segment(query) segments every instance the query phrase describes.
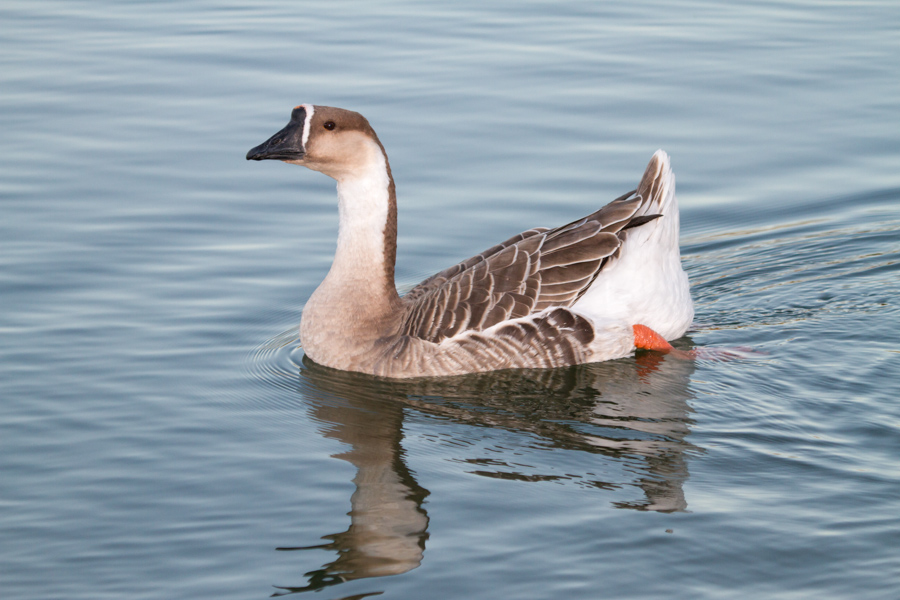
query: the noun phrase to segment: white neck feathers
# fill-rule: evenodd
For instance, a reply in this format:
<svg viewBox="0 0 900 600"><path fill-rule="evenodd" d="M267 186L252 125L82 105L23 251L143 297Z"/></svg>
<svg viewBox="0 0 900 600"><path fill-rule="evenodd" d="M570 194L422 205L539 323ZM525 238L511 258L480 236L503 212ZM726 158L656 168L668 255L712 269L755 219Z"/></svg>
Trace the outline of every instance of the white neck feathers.
<svg viewBox="0 0 900 600"><path fill-rule="evenodd" d="M339 216L339 232L335 260L329 275L352 279L364 278L371 279L374 268L378 274L385 271L385 233L390 206L389 179L386 160L380 147L374 140L368 143L368 155L359 168L339 179L337 185Z"/></svg>

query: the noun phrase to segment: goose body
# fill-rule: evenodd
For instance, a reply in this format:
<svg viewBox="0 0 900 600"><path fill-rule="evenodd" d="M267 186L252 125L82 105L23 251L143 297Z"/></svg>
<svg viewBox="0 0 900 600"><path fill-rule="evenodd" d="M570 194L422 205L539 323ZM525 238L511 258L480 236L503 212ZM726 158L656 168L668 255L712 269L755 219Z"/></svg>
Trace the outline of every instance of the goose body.
<svg viewBox="0 0 900 600"><path fill-rule="evenodd" d="M674 179L666 153L660 150L653 155L636 190L618 198L592 214L561 227L529 229L427 279L401 297L394 284L397 229L395 188L387 156L373 129L362 115L343 109L305 104L294 108L289 125L247 153L247 160L274 159L305 166L337 180L339 231L334 261L327 275L306 304L301 321L301 339L305 353L317 363L334 368L390 377L442 376L512 368L550 368L629 356L637 347L667 348L667 341L683 336L693 320L693 309L687 276L681 266L679 247L679 218Z"/></svg>

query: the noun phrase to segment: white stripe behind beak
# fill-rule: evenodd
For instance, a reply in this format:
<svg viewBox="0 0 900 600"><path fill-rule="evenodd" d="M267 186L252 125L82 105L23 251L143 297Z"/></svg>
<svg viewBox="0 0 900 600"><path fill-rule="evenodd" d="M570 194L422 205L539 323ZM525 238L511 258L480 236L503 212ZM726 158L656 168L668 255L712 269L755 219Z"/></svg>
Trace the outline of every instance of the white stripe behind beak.
<svg viewBox="0 0 900 600"><path fill-rule="evenodd" d="M313 116L314 112L314 105L308 104L304 104L300 106L302 106L305 110L306 115L304 125L304 129L302 137L302 145L304 152L306 148L310 133L310 128L311 120Z"/></svg>

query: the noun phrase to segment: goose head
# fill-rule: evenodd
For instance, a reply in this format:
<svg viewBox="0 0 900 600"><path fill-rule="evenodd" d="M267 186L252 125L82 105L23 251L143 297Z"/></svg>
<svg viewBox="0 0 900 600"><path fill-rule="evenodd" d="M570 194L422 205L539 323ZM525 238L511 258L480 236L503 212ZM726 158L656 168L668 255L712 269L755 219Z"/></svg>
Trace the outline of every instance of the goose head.
<svg viewBox="0 0 900 600"><path fill-rule="evenodd" d="M339 181L356 176L378 166L384 167L385 155L384 150L369 122L359 113L339 108L304 104L293 109L289 123L266 141L250 150L246 156L247 160L278 160L303 166L323 173Z"/></svg>

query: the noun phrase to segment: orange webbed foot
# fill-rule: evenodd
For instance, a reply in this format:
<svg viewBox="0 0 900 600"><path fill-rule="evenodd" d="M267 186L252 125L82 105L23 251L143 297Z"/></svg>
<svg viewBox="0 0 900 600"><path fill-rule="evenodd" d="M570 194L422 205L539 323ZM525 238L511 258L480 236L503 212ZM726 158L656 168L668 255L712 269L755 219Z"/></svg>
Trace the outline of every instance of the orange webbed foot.
<svg viewBox="0 0 900 600"><path fill-rule="evenodd" d="M673 351L674 347L658 333L644 325L638 324L633 326L634 338L634 346L639 349L653 350L665 353Z"/></svg>
<svg viewBox="0 0 900 600"><path fill-rule="evenodd" d="M703 359L721 362L767 355L765 353L746 348L733 348L729 349L709 348L686 350L679 350L675 348L659 334L645 325L638 324L633 326L634 338L634 344L637 349L650 350L670 355L677 358L690 359Z"/></svg>

